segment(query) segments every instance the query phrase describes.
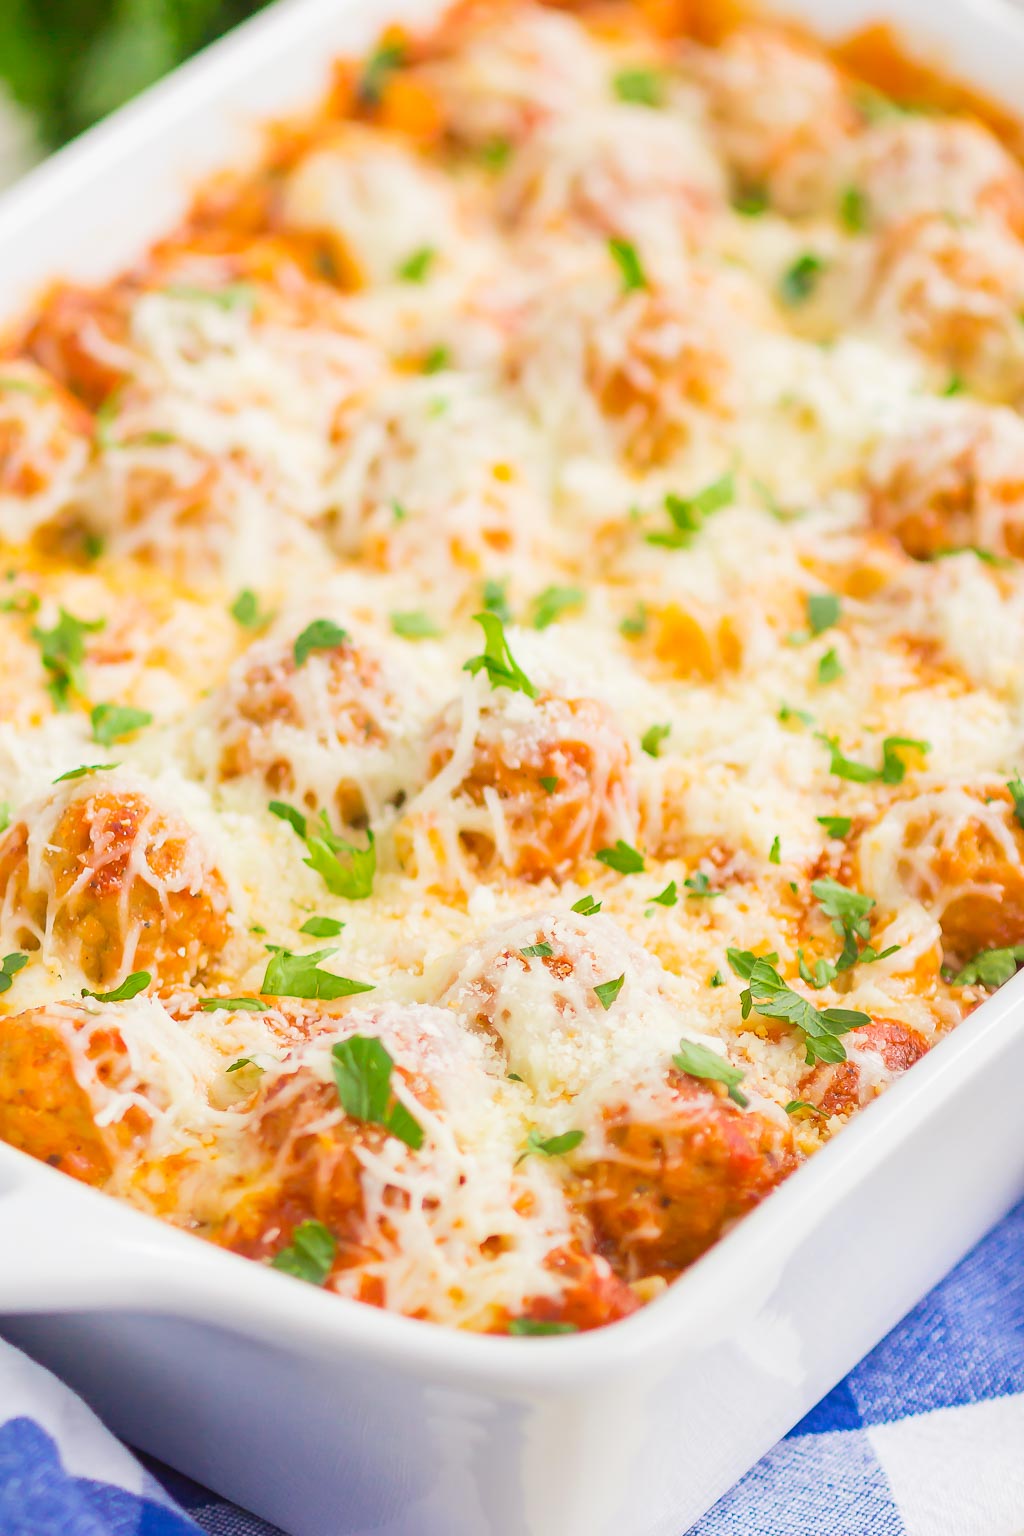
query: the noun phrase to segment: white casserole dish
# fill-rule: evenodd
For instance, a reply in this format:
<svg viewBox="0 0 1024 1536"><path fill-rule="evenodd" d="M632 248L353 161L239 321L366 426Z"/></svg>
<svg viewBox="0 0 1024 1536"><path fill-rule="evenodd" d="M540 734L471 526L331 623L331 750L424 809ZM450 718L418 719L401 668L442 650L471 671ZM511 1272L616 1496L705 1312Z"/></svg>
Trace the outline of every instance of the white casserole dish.
<svg viewBox="0 0 1024 1536"><path fill-rule="evenodd" d="M1024 1129L1017 1086L1024 1075L1024 975L997 994L651 1307L616 1327L574 1339L519 1340L456 1335L321 1293L157 1224L0 1145L0 1307L5 1332L79 1388L119 1434L300 1536L679 1536L908 1309L1024 1190ZM11 314L50 276L104 277L175 220L197 178L255 147L254 120L310 101L323 82L332 52L364 48L386 19L429 17L438 0L286 0L27 179L0 205L0 291ZM888 0L887 15L924 52L1018 109L1024 72L1024 19L999 0L946 0L940 18L926 0ZM876 17L878 0L793 0L784 8L835 34Z"/></svg>

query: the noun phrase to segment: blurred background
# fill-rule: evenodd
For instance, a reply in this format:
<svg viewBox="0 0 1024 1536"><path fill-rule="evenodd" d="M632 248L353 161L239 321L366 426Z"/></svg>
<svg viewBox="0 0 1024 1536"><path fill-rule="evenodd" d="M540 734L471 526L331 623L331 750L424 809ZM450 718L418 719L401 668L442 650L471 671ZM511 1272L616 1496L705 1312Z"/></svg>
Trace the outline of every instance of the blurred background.
<svg viewBox="0 0 1024 1536"><path fill-rule="evenodd" d="M36 161L159 78L192 53L264 5L268 0L0 0L0 185L10 181Z"/></svg>

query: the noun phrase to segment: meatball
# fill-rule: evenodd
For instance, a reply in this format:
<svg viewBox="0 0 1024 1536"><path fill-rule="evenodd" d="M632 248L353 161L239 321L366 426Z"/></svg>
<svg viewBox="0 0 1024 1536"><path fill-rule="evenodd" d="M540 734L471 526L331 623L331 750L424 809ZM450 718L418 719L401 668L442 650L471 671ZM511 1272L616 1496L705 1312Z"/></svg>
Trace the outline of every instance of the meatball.
<svg viewBox="0 0 1024 1536"><path fill-rule="evenodd" d="M17 947L42 950L45 959L75 965L93 987L112 987L133 970L147 969L162 982L191 981L204 972L227 941L230 932L227 887L190 825L173 812L162 810L144 791L106 774L71 781L17 819L0 842L0 932Z"/></svg>
<svg viewBox="0 0 1024 1536"><path fill-rule="evenodd" d="M796 1166L788 1130L753 1110L744 1110L673 1069L652 1117L628 1104L608 1107L605 1126L606 1154L583 1167L580 1197L594 1225L602 1250L611 1254L616 1267L633 1280L653 1275L670 1277L700 1256L736 1221L763 1199Z"/></svg>
<svg viewBox="0 0 1024 1536"><path fill-rule="evenodd" d="M916 425L881 444L868 466L867 482L874 525L892 534L913 558L928 559L945 550L971 546L1002 556L1024 557L1024 426L1015 412L950 401Z"/></svg>
<svg viewBox="0 0 1024 1536"><path fill-rule="evenodd" d="M867 319L887 337L901 339L922 352L930 361L987 398L1016 403L1024 390L1024 329L1019 318L1024 305L1024 244L993 225L959 223L941 216L922 215L897 224L881 239L866 298Z"/></svg>
<svg viewBox="0 0 1024 1536"><path fill-rule="evenodd" d="M80 480L89 458L93 425L87 411L55 381L30 363L13 362L0 365L0 538L15 545L26 541L68 508L79 489Z"/></svg>
<svg viewBox="0 0 1024 1536"><path fill-rule="evenodd" d="M897 1021L879 1019L843 1036L848 1059L840 1063L819 1065L800 1083L799 1098L816 1106L826 1115L849 1115L861 1107L926 1054L929 1045L917 1031Z"/></svg>
<svg viewBox="0 0 1024 1536"><path fill-rule="evenodd" d="M861 194L867 223L878 230L922 214L942 215L953 219L975 221L979 216L998 224L1019 236L1024 235L1024 171L984 125L965 118L904 114L884 119L868 128L856 141L850 161L849 182Z"/></svg>
<svg viewBox="0 0 1024 1536"><path fill-rule="evenodd" d="M102 1187L109 1179L120 1156L139 1151L151 1123L144 1109L130 1102L112 1119L98 1114L102 1106L88 1090L114 1101L129 1078L128 1050L118 1028L74 1005L56 1005L0 1018L0 1139L88 1184Z"/></svg>
<svg viewBox="0 0 1024 1536"><path fill-rule="evenodd" d="M831 194L834 163L857 130L858 120L842 77L821 49L770 26L750 25L737 28L718 47L695 58L695 70L706 92L711 121L719 149L742 188L764 192L780 213L798 215L817 210Z"/></svg>
<svg viewBox="0 0 1024 1536"><path fill-rule="evenodd" d="M415 737L419 700L416 688L381 656L340 628L338 643L311 651L297 663L295 643L269 639L252 646L241 659L214 705L221 750L218 771L225 780L251 775L260 777L273 793L293 796L309 809L334 807L347 824L376 816L387 803L401 797L419 768Z"/></svg>
<svg viewBox="0 0 1024 1536"><path fill-rule="evenodd" d="M897 802L861 840L857 854L861 889L873 891L881 906L895 911L909 897L918 901L939 920L947 962L961 966L982 950L1024 943L1024 832L1018 824L1009 790L997 782L985 787L953 784Z"/></svg>
<svg viewBox="0 0 1024 1536"><path fill-rule="evenodd" d="M413 809L413 831L436 829L434 808L441 796L454 812L454 834L459 848L445 847L446 859L465 859L481 876L500 867L515 877L531 881L566 878L579 863L603 847L635 837L637 814L629 746L608 708L598 700L543 694L534 699L498 689L485 698L468 693L472 702L451 706L436 723L429 746L432 780ZM467 709L479 709L470 749L465 744Z"/></svg>

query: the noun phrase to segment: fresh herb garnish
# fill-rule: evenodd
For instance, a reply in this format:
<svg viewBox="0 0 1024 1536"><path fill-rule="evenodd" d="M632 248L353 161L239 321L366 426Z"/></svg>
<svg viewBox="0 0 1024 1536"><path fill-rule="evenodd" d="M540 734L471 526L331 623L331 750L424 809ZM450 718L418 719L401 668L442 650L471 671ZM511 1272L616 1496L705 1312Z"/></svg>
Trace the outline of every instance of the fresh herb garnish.
<svg viewBox="0 0 1024 1536"><path fill-rule="evenodd" d="M712 887L709 876L704 871L698 871L691 877L684 880L684 886L688 893L687 899L712 899L724 893Z"/></svg>
<svg viewBox="0 0 1024 1536"><path fill-rule="evenodd" d="M344 922L325 916L313 916L300 926L299 932L318 938L339 936L345 926Z"/></svg>
<svg viewBox="0 0 1024 1536"><path fill-rule="evenodd" d="M560 618L563 613L583 606L586 595L582 588L552 585L546 588L533 600L531 620L534 629L543 630Z"/></svg>
<svg viewBox="0 0 1024 1536"><path fill-rule="evenodd" d="M423 283L428 276L437 258L437 251L434 247L424 246L413 252L397 269L397 275L400 280L413 283Z"/></svg>
<svg viewBox="0 0 1024 1536"><path fill-rule="evenodd" d="M787 306L794 307L806 302L812 295L824 270L825 264L822 258L812 253L803 253L786 270L780 279L779 288L780 297Z"/></svg>
<svg viewBox="0 0 1024 1536"><path fill-rule="evenodd" d="M676 882L672 879L661 892L651 898L652 902L669 908L674 907L678 900L678 890Z"/></svg>
<svg viewBox="0 0 1024 1536"><path fill-rule="evenodd" d="M609 253L618 267L622 280L623 292L627 293L648 287L647 278L640 258L632 243L619 237L611 237L608 242Z"/></svg>
<svg viewBox="0 0 1024 1536"><path fill-rule="evenodd" d="M14 976L28 964L28 955L21 952L11 952L0 960L0 994L8 991L12 986Z"/></svg>
<svg viewBox="0 0 1024 1536"><path fill-rule="evenodd" d="M843 667L835 648L829 648L818 661L817 670L817 683L823 686L833 682L843 675Z"/></svg>
<svg viewBox="0 0 1024 1536"><path fill-rule="evenodd" d="M225 1070L225 1074L232 1074L248 1069L253 1073L259 1075L263 1075L265 1069L258 1064L253 1057L241 1057L232 1062Z"/></svg>
<svg viewBox="0 0 1024 1536"><path fill-rule="evenodd" d="M840 599L833 593L816 593L806 595L805 601L808 629L804 632L795 633L789 636L790 644L803 644L822 633L839 622L841 611Z"/></svg>
<svg viewBox="0 0 1024 1536"><path fill-rule="evenodd" d="M418 611L394 612L390 614L391 628L395 634L406 639L435 638L443 632L425 612Z"/></svg>
<svg viewBox="0 0 1024 1536"><path fill-rule="evenodd" d="M380 104L384 90L390 78L405 62L405 45L400 41L382 42L368 57L359 79L357 90L359 101L365 106L375 107Z"/></svg>
<svg viewBox="0 0 1024 1536"><path fill-rule="evenodd" d="M524 958L543 958L550 957L553 953L553 949L551 944L545 941L541 941L521 949L520 952Z"/></svg>
<svg viewBox="0 0 1024 1536"><path fill-rule="evenodd" d="M255 1012L255 1013L267 1011L268 1005L256 998L248 996L224 997L215 997L202 998L199 1003L199 1009L206 1012L223 1011ZM232 1067L228 1071L236 1069Z"/></svg>
<svg viewBox="0 0 1024 1536"><path fill-rule="evenodd" d="M731 503L735 494L734 476L729 472L690 497L681 497L673 493L667 494L663 503L671 524L670 530L655 532L645 536L649 544L675 549L688 547L697 533L701 531L707 517Z"/></svg>
<svg viewBox="0 0 1024 1536"><path fill-rule="evenodd" d="M930 750L930 744L926 741L901 737L886 737L882 744L883 755L881 767L877 769L846 757L839 745L837 738L818 733L818 738L829 748L831 755L830 772L840 778L854 782L883 782L889 785L903 783L907 765L902 754L905 750L923 754Z"/></svg>
<svg viewBox="0 0 1024 1536"><path fill-rule="evenodd" d="M507 1330L509 1335L535 1337L564 1335L578 1332L578 1325L566 1322L545 1321L521 1317L510 1320Z"/></svg>
<svg viewBox="0 0 1024 1536"><path fill-rule="evenodd" d="M320 874L331 894L352 900L366 899L371 895L376 868L376 847L373 831L368 829L366 849L350 843L332 830L326 811L322 810L314 821L311 829L306 817L294 807L280 801L271 801L268 806L269 811L290 824L298 837L305 842L309 856L302 862Z"/></svg>
<svg viewBox="0 0 1024 1536"><path fill-rule="evenodd" d="M766 193L762 188L750 187L738 193L732 198L732 206L735 212L745 217L757 217L763 214L769 207L769 201Z"/></svg>
<svg viewBox="0 0 1024 1536"><path fill-rule="evenodd" d="M1015 772L1012 778L1008 781L1006 786L1011 796L1013 803L1013 815L1019 826L1024 828L1024 783L1021 779L1019 772Z"/></svg>
<svg viewBox="0 0 1024 1536"><path fill-rule="evenodd" d="M586 916L594 915L601 910L602 902L587 893L571 906L571 911Z"/></svg>
<svg viewBox="0 0 1024 1536"><path fill-rule="evenodd" d="M484 611L473 616L475 622L480 625L484 635L484 649L482 654L473 657L464 664L463 669L474 675L481 671L486 671L492 690L504 687L514 691L520 691L533 700L537 697L537 690L512 656L502 621L495 613Z"/></svg>
<svg viewBox="0 0 1024 1536"><path fill-rule="evenodd" d="M291 1244L280 1250L271 1261L271 1267L296 1278L321 1287L327 1282L336 1255L337 1241L329 1229L321 1221L310 1219L299 1223L293 1230Z"/></svg>
<svg viewBox="0 0 1024 1536"><path fill-rule="evenodd" d="M271 955L260 990L265 996L286 996L306 999L333 1000L374 990L372 985L351 980L319 969L319 962L336 953L336 949L329 948L303 955L295 954L274 944L266 946Z"/></svg>
<svg viewBox="0 0 1024 1536"><path fill-rule="evenodd" d="M665 91L664 77L654 69L638 66L624 68L615 74L612 81L614 92L619 100L633 104L657 108L663 104Z"/></svg>
<svg viewBox="0 0 1024 1536"><path fill-rule="evenodd" d="M141 993L150 985L152 978L150 973L145 971L132 972L116 989L105 992L97 992L83 987L81 995L102 1002L118 1002L132 999Z"/></svg>
<svg viewBox="0 0 1024 1536"><path fill-rule="evenodd" d="M33 626L30 634L39 647L42 665L49 674L48 690L56 709L62 711L69 709L71 694L85 692L81 669L85 656L84 636L99 632L106 626L103 618L92 621L81 620L60 607L56 624L48 630Z"/></svg>
<svg viewBox="0 0 1024 1536"><path fill-rule="evenodd" d="M317 619L310 623L295 640L293 648L294 661L297 668L302 667L313 651L332 650L348 641L349 635L345 630L329 619Z"/></svg>
<svg viewBox="0 0 1024 1536"><path fill-rule="evenodd" d="M380 1126L415 1151L421 1147L424 1139L422 1127L402 1102L393 1095L391 1085L394 1063L386 1048L378 1038L355 1035L332 1046L332 1070L340 1101L347 1115L362 1122Z"/></svg>
<svg viewBox="0 0 1024 1536"><path fill-rule="evenodd" d="M839 208L840 220L848 232L854 234L863 232L867 226L868 218L868 208L867 199L862 189L852 183L844 188L840 198Z"/></svg>
<svg viewBox="0 0 1024 1536"><path fill-rule="evenodd" d="M240 592L229 610L231 615L242 628L255 631L267 627L273 614L262 609L258 595L251 589L246 588Z"/></svg>
<svg viewBox="0 0 1024 1536"><path fill-rule="evenodd" d="M523 1157L534 1154L550 1157L565 1155L580 1145L584 1138L584 1132L580 1130L571 1130L564 1133L544 1138L535 1130L531 1130L528 1135Z"/></svg>
<svg viewBox="0 0 1024 1536"><path fill-rule="evenodd" d="M655 724L648 728L641 738L641 751L656 759L660 754L661 743L671 734L671 726L667 724Z"/></svg>
<svg viewBox="0 0 1024 1536"><path fill-rule="evenodd" d="M636 639L641 637L646 633L648 626L648 617L646 606L639 601L628 615L621 620L619 626L620 634L629 639Z"/></svg>
<svg viewBox="0 0 1024 1536"><path fill-rule="evenodd" d="M779 865L781 861L781 843L780 836L776 835L773 840L768 856L768 862Z"/></svg>
<svg viewBox="0 0 1024 1536"><path fill-rule="evenodd" d="M852 818L845 816L833 816L825 815L816 818L817 822L822 826L830 837L838 839L845 838L851 830Z"/></svg>
<svg viewBox="0 0 1024 1536"><path fill-rule="evenodd" d="M682 1072L697 1079L720 1082L726 1085L729 1098L741 1107L747 1107L749 1100L737 1087L745 1075L744 1071L734 1066L721 1056L704 1045L682 1039L680 1043L679 1050L672 1058L674 1065Z"/></svg>
<svg viewBox="0 0 1024 1536"><path fill-rule="evenodd" d="M78 779L99 771L107 771L117 767L118 763L99 763L82 765L66 771L54 779L54 784L66 781Z"/></svg>
<svg viewBox="0 0 1024 1536"><path fill-rule="evenodd" d="M93 738L100 745L109 746L151 723L153 718L152 714L143 710L107 703L100 703L93 708L90 715Z"/></svg>
<svg viewBox="0 0 1024 1536"><path fill-rule="evenodd" d="M484 583L481 602L484 609L488 612L497 616L503 624L510 624L512 620L512 615L507 602L507 582L493 579L489 579Z"/></svg>
<svg viewBox="0 0 1024 1536"><path fill-rule="evenodd" d="M788 1022L802 1034L805 1047L805 1060L809 1066L817 1061L836 1063L846 1059L846 1052L838 1036L871 1022L869 1015L858 1011L836 1008L818 1009L807 999L788 986L771 963L764 959L756 959L750 973L747 987L741 994L742 1015L745 1020L752 1010L766 1017L779 1018Z"/></svg>
<svg viewBox="0 0 1024 1536"><path fill-rule="evenodd" d="M991 989L998 988L1013 977L1019 965L1024 964L1024 944L1011 947L981 951L952 978L951 985L958 987L980 985Z"/></svg>
<svg viewBox="0 0 1024 1536"><path fill-rule="evenodd" d="M593 989L602 1007L605 1011L609 1010L621 991L625 980L625 972L618 977L603 983L596 984Z"/></svg>
<svg viewBox="0 0 1024 1536"><path fill-rule="evenodd" d="M637 850L620 838L613 847L599 849L595 856L597 861L621 874L641 873L645 867L644 858Z"/></svg>
<svg viewBox="0 0 1024 1536"><path fill-rule="evenodd" d="M769 964L774 964L780 958L776 952L770 952L763 956L758 956L751 951L741 950L730 947L726 952L728 963L735 974L742 980L749 980L755 965L762 959Z"/></svg>
<svg viewBox="0 0 1024 1536"><path fill-rule="evenodd" d="M539 782L546 793L550 795L555 793L559 786L559 779L555 776L540 776Z"/></svg>

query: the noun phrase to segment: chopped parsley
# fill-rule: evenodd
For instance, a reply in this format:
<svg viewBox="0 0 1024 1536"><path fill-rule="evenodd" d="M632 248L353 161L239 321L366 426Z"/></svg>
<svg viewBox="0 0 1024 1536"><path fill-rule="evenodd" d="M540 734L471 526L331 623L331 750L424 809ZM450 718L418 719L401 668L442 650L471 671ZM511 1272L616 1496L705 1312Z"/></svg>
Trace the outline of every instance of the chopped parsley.
<svg viewBox="0 0 1024 1536"><path fill-rule="evenodd" d="M480 158L485 168L491 171L497 172L504 168L510 158L513 146L509 140L501 137L494 137L480 148Z"/></svg>
<svg viewBox="0 0 1024 1536"><path fill-rule="evenodd" d="M674 1065L685 1074L701 1080L720 1082L726 1085L729 1098L741 1107L747 1107L749 1101L737 1086L745 1076L744 1071L734 1066L721 1056L704 1045L682 1039L680 1043L679 1050L672 1058Z"/></svg>
<svg viewBox="0 0 1024 1536"><path fill-rule="evenodd" d="M225 1070L226 1075L247 1070L261 1076L265 1069L258 1064L253 1057L241 1057L232 1062Z"/></svg>
<svg viewBox="0 0 1024 1536"><path fill-rule="evenodd" d="M817 683L823 686L833 682L843 675L844 669L837 653L834 647L828 649L818 661L817 670Z"/></svg>
<svg viewBox="0 0 1024 1536"><path fill-rule="evenodd" d="M732 206L735 212L745 217L757 217L763 214L769 207L769 201L766 193L762 188L750 187L737 193L732 200Z"/></svg>
<svg viewBox="0 0 1024 1536"><path fill-rule="evenodd" d="M877 769L847 757L840 747L837 738L818 733L818 738L829 748L831 755L830 772L844 780L861 783L882 782L892 785L903 782L907 766L903 753L908 752L923 754L930 750L930 744L925 741L902 737L886 737L882 744L883 757L881 767Z"/></svg>
<svg viewBox="0 0 1024 1536"><path fill-rule="evenodd" d="M332 1046L332 1070L340 1101L347 1115L364 1123L379 1125L413 1150L421 1148L424 1137L422 1127L407 1108L393 1094L391 1084L394 1062L379 1038L356 1035Z"/></svg>
<svg viewBox="0 0 1024 1536"><path fill-rule="evenodd" d="M316 619L309 624L295 640L293 648L294 661L297 668L302 667L312 652L333 649L347 642L349 638L348 632L329 619Z"/></svg>
<svg viewBox="0 0 1024 1536"><path fill-rule="evenodd" d="M790 307L796 307L807 301L812 295L824 270L825 264L821 257L809 252L801 255L783 273L779 283L779 293L783 303Z"/></svg>
<svg viewBox="0 0 1024 1536"><path fill-rule="evenodd" d="M609 253L618 267L622 280L622 290L626 293L647 288L647 278L640 258L633 243L618 237L611 237L608 242Z"/></svg>
<svg viewBox="0 0 1024 1536"><path fill-rule="evenodd" d="M92 621L80 620L62 607L58 611L58 620L50 630L32 627L31 636L39 647L42 665L49 675L48 689L55 708L60 711L69 709L71 693L81 694L85 691L81 668L85 658L85 635L102 631L106 623L103 618Z"/></svg>
<svg viewBox="0 0 1024 1536"><path fill-rule="evenodd" d="M507 602L507 582L490 579L484 582L482 597L482 606L487 612L496 615L503 624L512 623L512 615Z"/></svg>
<svg viewBox="0 0 1024 1536"><path fill-rule="evenodd" d="M597 861L621 874L641 873L645 867L644 859L641 853L623 840L619 838L614 847L599 849L595 856Z"/></svg>
<svg viewBox="0 0 1024 1536"><path fill-rule="evenodd" d="M791 706L783 701L778 709L777 717L781 723L788 723L792 720L797 720L808 728L814 724L814 716L810 713Z"/></svg>
<svg viewBox="0 0 1024 1536"><path fill-rule="evenodd" d="M638 602L628 615L621 620L619 626L620 634L629 639L636 639L641 637L646 633L648 626L648 616L646 607L642 602Z"/></svg>
<svg viewBox="0 0 1024 1536"><path fill-rule="evenodd" d="M720 970L716 970L708 980L708 986L712 988L718 988L724 985L724 979Z"/></svg>
<svg viewBox="0 0 1024 1536"><path fill-rule="evenodd" d="M271 955L260 990L264 996L283 996L307 999L330 1000L359 994L374 990L372 985L351 980L319 969L319 962L337 952L331 947L300 956L275 945L267 945Z"/></svg>
<svg viewBox="0 0 1024 1536"><path fill-rule="evenodd" d="M730 947L726 952L728 963L735 974L742 980L749 980L755 965L762 959L770 964L774 964L779 958L777 952L770 952L763 956L758 956L751 951L741 950Z"/></svg>
<svg viewBox="0 0 1024 1536"><path fill-rule="evenodd" d="M601 911L602 903L588 893L571 906L571 911L586 916L594 915Z"/></svg>
<svg viewBox="0 0 1024 1536"><path fill-rule="evenodd" d="M529 1132L523 1157L533 1154L551 1157L564 1155L572 1151L581 1144L584 1138L584 1131L575 1129L554 1136L542 1137L535 1129Z"/></svg>
<svg viewBox="0 0 1024 1536"><path fill-rule="evenodd" d="M851 183L843 189L839 204L839 214L841 222L848 232L852 234L861 233L866 229L868 220L868 206L866 196L862 189Z"/></svg>
<svg viewBox="0 0 1024 1536"><path fill-rule="evenodd" d="M439 343L431 348L423 359L422 370L424 374L431 375L442 371L448 367L451 355L448 347Z"/></svg>
<svg viewBox="0 0 1024 1536"><path fill-rule="evenodd" d="M1011 947L981 951L951 979L951 985L958 987L980 985L991 989L998 988L1013 977L1019 965L1024 964L1024 944Z"/></svg>
<svg viewBox="0 0 1024 1536"><path fill-rule="evenodd" d="M565 612L582 607L585 601L585 592L577 587L552 585L546 588L533 600L531 622L535 629L542 630L550 626Z"/></svg>
<svg viewBox="0 0 1024 1536"><path fill-rule="evenodd" d="M11 952L0 960L0 994L8 991L12 986L14 976L28 964L28 955L21 952Z"/></svg>
<svg viewBox="0 0 1024 1536"><path fill-rule="evenodd" d="M227 1011L252 1012L257 1013L267 1011L268 1005L255 997L247 996L238 996L234 997L210 997L200 1000L199 1007L201 1011L210 1012L223 1010ZM239 1062L226 1070L232 1071L239 1067ZM248 1059L242 1060L248 1065Z"/></svg>
<svg viewBox="0 0 1024 1536"><path fill-rule="evenodd" d="M849 834L852 824L852 819L847 816L832 816L826 815L815 818L825 830L830 837L839 839L844 838Z"/></svg>
<svg viewBox="0 0 1024 1536"><path fill-rule="evenodd" d="M796 1099L788 1102L784 1107L784 1113L799 1118L805 1118L809 1115L824 1116L824 1112L818 1107L808 1101Z"/></svg>
<svg viewBox="0 0 1024 1536"><path fill-rule="evenodd" d="M682 497L669 492L664 499L664 508L669 517L671 526L667 531L659 531L646 535L646 541L651 544L668 548L686 548L701 530L707 517L731 503L735 494L735 483L733 473L728 473L689 497Z"/></svg>
<svg viewBox="0 0 1024 1536"><path fill-rule="evenodd" d="M821 634L839 622L841 611L840 599L834 593L817 593L806 595L805 606L808 627L806 631L794 633L788 637L791 644L800 645Z"/></svg>
<svg viewBox="0 0 1024 1536"><path fill-rule="evenodd" d="M153 718L152 714L143 710L107 703L100 703L93 708L90 715L93 738L100 745L109 746L151 723Z"/></svg>
<svg viewBox="0 0 1024 1536"><path fill-rule="evenodd" d="M551 944L545 941L541 941L532 945L525 947L520 950L521 955L525 958L544 958L549 957L554 953Z"/></svg>
<svg viewBox="0 0 1024 1536"><path fill-rule="evenodd" d="M509 1335L535 1337L565 1335L578 1332L578 1325L572 1323L540 1320L522 1317L513 1319L509 1322L507 1331Z"/></svg>
<svg viewBox="0 0 1024 1536"><path fill-rule="evenodd" d="M473 657L464 664L463 669L474 675L481 671L486 671L492 690L504 687L514 691L520 691L533 700L537 697L537 689L516 662L510 650L502 621L495 613L484 611L473 616L475 622L480 625L484 635L484 649L482 654Z"/></svg>
<svg viewBox="0 0 1024 1536"><path fill-rule="evenodd" d="M818 1009L807 999L786 984L772 963L764 959L756 959L749 973L747 987L741 994L742 1017L746 1019L752 1010L766 1017L783 1019L803 1035L806 1063L811 1066L817 1061L836 1063L846 1059L846 1053L839 1037L850 1030L870 1023L870 1016L858 1011L836 1008Z"/></svg>
<svg viewBox="0 0 1024 1536"><path fill-rule="evenodd" d="M624 68L615 74L612 81L614 93L621 101L653 108L662 107L665 97L665 82L663 76L654 69L638 66Z"/></svg>
<svg viewBox="0 0 1024 1536"><path fill-rule="evenodd" d="M641 738L641 747L642 751L653 758L657 758L660 754L661 743L671 734L671 726L667 724L655 724L648 728Z"/></svg>
<svg viewBox="0 0 1024 1536"><path fill-rule="evenodd" d="M768 862L779 865L781 861L781 843L780 836L776 835L773 840L768 856Z"/></svg>
<svg viewBox="0 0 1024 1536"><path fill-rule="evenodd" d="M231 615L242 628L255 631L267 627L273 614L262 609L258 595L251 589L246 588L239 593L230 609Z"/></svg>
<svg viewBox="0 0 1024 1536"><path fill-rule="evenodd" d="M360 75L357 90L359 100L362 105L372 107L380 104L384 90L390 78L405 62L405 46L400 40L381 43L369 56Z"/></svg>
<svg viewBox="0 0 1024 1536"><path fill-rule="evenodd" d="M78 766L65 772L53 780L54 784L70 780L75 780L100 771L107 771L118 767L118 763L99 763Z"/></svg>
<svg viewBox="0 0 1024 1536"><path fill-rule="evenodd" d="M540 776L539 782L546 793L550 795L555 793L559 786L559 779L555 776Z"/></svg>
<svg viewBox="0 0 1024 1536"><path fill-rule="evenodd" d="M434 247L424 246L413 252L397 269L397 275L400 280L413 283L423 283L427 278L437 258L437 251Z"/></svg>
<svg viewBox="0 0 1024 1536"><path fill-rule="evenodd" d="M715 889L711 885L709 876L704 871L698 871L691 877L684 880L684 886L688 893L687 899L712 899L723 894L720 890Z"/></svg>
<svg viewBox="0 0 1024 1536"><path fill-rule="evenodd" d="M5 831L10 824L11 820L11 809L9 801L0 801L0 832Z"/></svg>
<svg viewBox="0 0 1024 1536"><path fill-rule="evenodd" d="M618 977L600 984L596 984L593 989L602 1007L605 1011L609 1010L621 991L625 980L625 972Z"/></svg>
<svg viewBox="0 0 1024 1536"><path fill-rule="evenodd" d="M329 1229L320 1221L311 1219L299 1223L293 1230L291 1244L280 1250L271 1261L272 1268L317 1286L325 1285L333 1265L337 1249L337 1241Z"/></svg>
<svg viewBox="0 0 1024 1536"><path fill-rule="evenodd" d="M676 906L678 899L678 890L676 882L672 879L659 894L651 898L652 902L670 908Z"/></svg>
<svg viewBox="0 0 1024 1536"><path fill-rule="evenodd" d="M302 925L298 931L313 937L322 938L338 936L344 928L344 922L325 916L312 916Z"/></svg>
<svg viewBox="0 0 1024 1536"><path fill-rule="evenodd" d="M811 890L824 916L829 918L834 931L843 939L843 949L835 961L818 958L812 971L806 964L802 950L797 951L801 978L808 984L818 989L833 982L839 973L859 963L868 964L888 957L900 948L896 944L879 953L870 944L870 913L875 906L875 900L826 876L811 883Z"/></svg>
<svg viewBox="0 0 1024 1536"><path fill-rule="evenodd" d="M1024 787L1019 772L1015 772L1013 777L1008 781L1006 786L1011 796L1013 803L1013 813L1018 825L1024 828Z"/></svg>
<svg viewBox="0 0 1024 1536"><path fill-rule="evenodd" d="M218 288L207 288L196 285L182 284L171 285L163 290L166 296L180 301L212 304L216 307L228 311L250 307L254 302L257 292L252 285L244 282L233 282ZM105 402L103 409L112 404L111 419L116 412L118 391Z"/></svg>
<svg viewBox="0 0 1024 1536"><path fill-rule="evenodd" d="M425 638L434 638L443 633L436 623L422 610L402 612L392 612L390 616L391 627L394 633L402 638L413 640Z"/></svg>
<svg viewBox="0 0 1024 1536"><path fill-rule="evenodd" d="M116 989L105 992L97 992L83 987L81 995L102 1002L118 1002L132 999L141 993L150 985L152 978L150 973L146 971L132 972Z"/></svg>
<svg viewBox="0 0 1024 1536"><path fill-rule="evenodd" d="M274 800L267 805L270 812L291 825L296 834L305 843L309 856L302 862L320 874L331 894L352 900L366 899L371 895L376 871L376 846L373 831L367 830L367 846L362 848L345 840L332 830L326 811L321 811L310 829L307 819L300 811L284 802Z"/></svg>

